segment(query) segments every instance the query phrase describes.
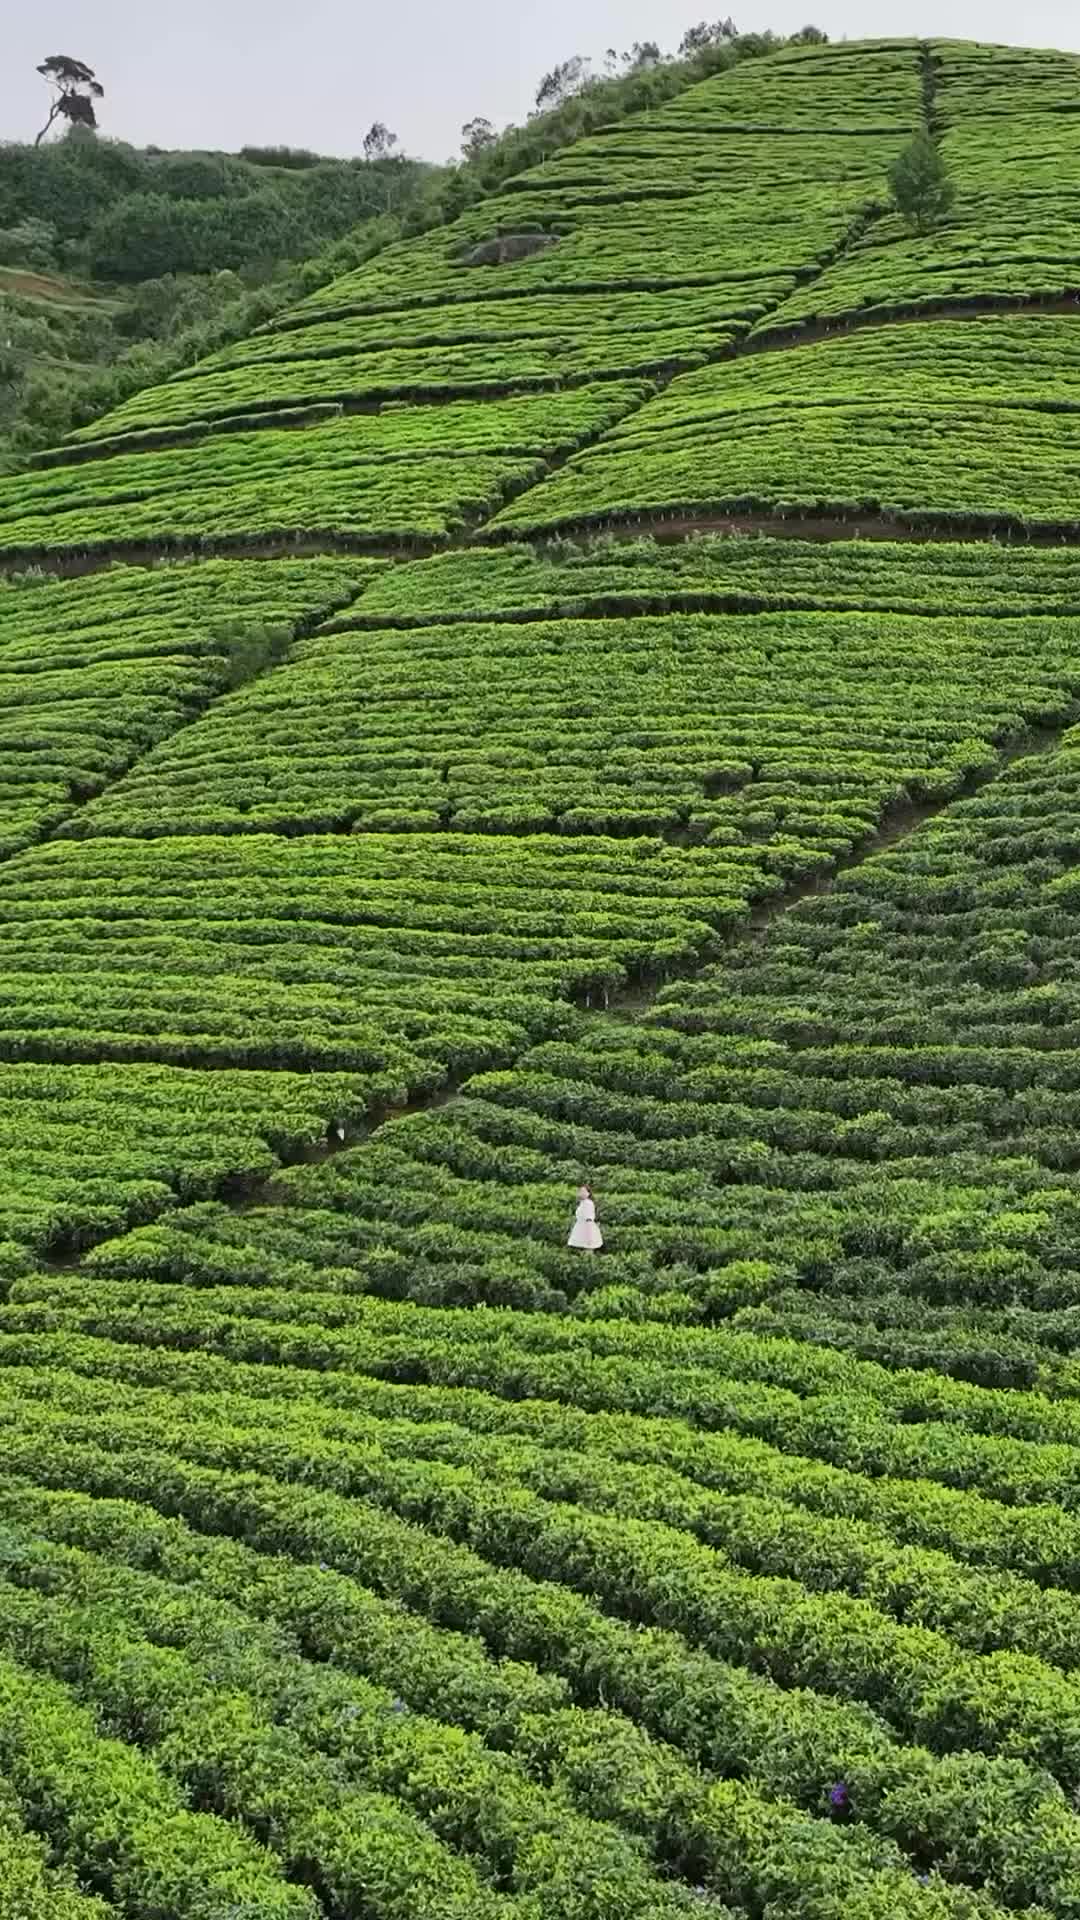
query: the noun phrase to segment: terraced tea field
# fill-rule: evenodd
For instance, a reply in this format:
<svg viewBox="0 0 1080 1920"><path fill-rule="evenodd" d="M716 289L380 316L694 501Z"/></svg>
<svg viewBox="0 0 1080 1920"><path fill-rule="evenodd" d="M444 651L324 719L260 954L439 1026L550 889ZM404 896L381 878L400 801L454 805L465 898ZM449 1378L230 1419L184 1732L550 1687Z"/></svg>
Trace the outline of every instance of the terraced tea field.
<svg viewBox="0 0 1080 1920"><path fill-rule="evenodd" d="M716 75L555 155L446 227L394 245L272 326L128 401L0 488L0 1920L1077 1920L1080 1882L1080 404L1075 138L1080 57L950 42L791 46ZM940 142L958 189L946 222L914 237L886 207L889 164L920 128ZM580 1183L593 1187L605 1246L595 1258L566 1245Z"/></svg>

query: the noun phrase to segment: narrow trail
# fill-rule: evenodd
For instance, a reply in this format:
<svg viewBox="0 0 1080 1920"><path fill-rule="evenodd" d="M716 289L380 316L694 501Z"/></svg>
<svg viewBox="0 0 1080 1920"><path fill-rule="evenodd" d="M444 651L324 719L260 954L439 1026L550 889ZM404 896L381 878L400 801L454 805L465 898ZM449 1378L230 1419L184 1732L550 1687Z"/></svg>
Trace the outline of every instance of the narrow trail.
<svg viewBox="0 0 1080 1920"><path fill-rule="evenodd" d="M852 511L836 506L806 511L733 508L731 512L689 505L683 508L621 516L567 519L524 534L516 529L482 528L478 544L545 544L560 539L652 539L660 543L674 543L706 534L739 534L827 543L857 540L1072 547L1080 543L1080 521L1034 524L1005 516L940 516L916 509L895 513L884 510Z"/></svg>
<svg viewBox="0 0 1080 1920"><path fill-rule="evenodd" d="M937 106L937 74L934 55L930 43L924 40L919 45L919 60L924 124L926 132L936 145L940 141L941 129Z"/></svg>
<svg viewBox="0 0 1080 1920"><path fill-rule="evenodd" d="M827 342L862 330L882 329L896 325L932 325L944 322L965 322L987 317L1080 316L1080 288L1058 294L1021 297L1006 294L973 296L960 301L916 302L869 308L774 329L763 323L738 343L731 357L737 359Z"/></svg>
<svg viewBox="0 0 1080 1920"><path fill-rule="evenodd" d="M428 557L462 541L415 540L398 544L329 530L281 535L234 535L202 538L193 543L185 538L139 542L118 540L96 548L43 549L39 548L10 549L0 553L0 576L32 572L63 579L83 577L105 571L115 566L155 567L161 564L213 558L291 559L341 554L384 560L392 564Z"/></svg>

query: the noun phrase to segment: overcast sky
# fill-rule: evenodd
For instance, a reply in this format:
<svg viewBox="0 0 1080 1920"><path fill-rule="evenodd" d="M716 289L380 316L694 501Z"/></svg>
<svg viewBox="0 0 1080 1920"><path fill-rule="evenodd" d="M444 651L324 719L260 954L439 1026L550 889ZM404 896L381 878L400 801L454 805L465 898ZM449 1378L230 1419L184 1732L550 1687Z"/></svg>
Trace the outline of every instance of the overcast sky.
<svg viewBox="0 0 1080 1920"><path fill-rule="evenodd" d="M1035 0L1019 9L1000 0L788 0L566 0L456 0L185 0L163 6L151 0L0 0L0 139L31 139L44 119L48 96L35 67L47 54L64 53L93 65L107 92L99 113L103 131L139 144L235 149L244 144L284 144L344 155L358 153L364 132L375 118L387 122L410 153L443 161L456 151L462 121L483 114L498 127L525 117L541 73L576 52L602 61L604 49L650 38L673 50L687 24L732 13L739 27L791 31L811 20L834 38L932 34L1080 50L1080 13L1075 0Z"/></svg>

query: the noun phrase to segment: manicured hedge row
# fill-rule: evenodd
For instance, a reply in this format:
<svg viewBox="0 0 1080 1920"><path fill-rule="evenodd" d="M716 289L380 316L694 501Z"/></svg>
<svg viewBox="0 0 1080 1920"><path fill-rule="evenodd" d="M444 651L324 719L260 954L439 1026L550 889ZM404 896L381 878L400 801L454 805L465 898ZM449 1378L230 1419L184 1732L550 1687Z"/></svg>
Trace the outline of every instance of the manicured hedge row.
<svg viewBox="0 0 1080 1920"><path fill-rule="evenodd" d="M588 1486L588 1473L565 1476L576 1499L540 1497L516 1479L513 1453L503 1456L495 1485L490 1471L386 1452L377 1444L319 1448L306 1436L298 1447L285 1435L275 1447L256 1429L232 1431L220 1422L199 1423L187 1412L174 1423L156 1410L149 1419L34 1417L23 1409L11 1444L13 1465L25 1444L87 1436L121 1458L166 1439L179 1456L233 1471L263 1470L340 1489L354 1499L370 1499L434 1531L469 1543L489 1559L592 1594L629 1619L669 1627L737 1664L748 1638L761 1668L783 1686L809 1686L877 1707L903 1735L944 1753L969 1746L1009 1750L1054 1773L1068 1792L1080 1786L1080 1757L1069 1731L1078 1710L1071 1681L1039 1660L1013 1651L970 1655L945 1633L892 1621L874 1605L836 1591L818 1596L795 1581L741 1573L664 1521L634 1518L633 1498L626 1496L623 1513L590 1512L592 1503L612 1504ZM1052 1634L1056 1597L1018 1595L995 1595L1003 1640L1022 1639L1025 1620L1037 1620L1040 1638ZM959 1624L988 1604L986 1584L945 1573L935 1610ZM927 1588L923 1614L934 1618L934 1566L893 1570ZM559 1489L559 1468L553 1464L543 1484ZM1058 1629L1056 1650L1062 1661L1071 1657ZM1057 1615L1067 1618L1067 1595L1056 1596Z"/></svg>
<svg viewBox="0 0 1080 1920"><path fill-rule="evenodd" d="M84 1556L32 1550L5 1590L0 1637L33 1664L69 1677L111 1720L123 1719L190 1790L251 1823L263 1818L286 1857L311 1857L342 1909L365 1896L377 1916L403 1913L406 1891L420 1913L500 1914L518 1912L517 1897L537 1916L607 1916L614 1901L620 1916L670 1916L695 1910L689 1890L660 1882L628 1839L611 1825L580 1816L560 1797L533 1784L520 1766L455 1730L415 1715L392 1693L282 1651L277 1632L257 1629L241 1610ZM513 1898L509 1908L483 1888L482 1873ZM262 1782L274 1778L272 1799Z"/></svg>
<svg viewBox="0 0 1080 1920"><path fill-rule="evenodd" d="M100 1896L81 1891L70 1877L57 1871L49 1862L47 1844L24 1827L16 1798L6 1783L0 1787L0 1885L7 1908L19 1920L111 1920L117 1909Z"/></svg>
<svg viewBox="0 0 1080 1920"><path fill-rule="evenodd" d="M1014 1570L1041 1583L1072 1586L1080 1547L1080 1519L1056 1506L1000 1504L967 1486L960 1490L916 1475L864 1474L737 1431L702 1432L677 1419L583 1409L552 1399L504 1399L475 1387L415 1384L363 1374L307 1372L302 1366L249 1365L205 1351L129 1346L90 1336L65 1333L24 1334L0 1333L0 1364L19 1371L15 1383L20 1393L68 1394L72 1375L167 1391L173 1396L234 1394L259 1406L258 1420L273 1420L296 1407L298 1416L334 1420L347 1411L385 1418L460 1424L473 1432L523 1436L544 1446L580 1449L591 1455L674 1469L698 1485L738 1496L757 1492L837 1519L863 1519L895 1540L940 1550L977 1567ZM133 1270L142 1234L131 1235ZM885 1425L879 1424L879 1446L885 1445ZM1023 1443L1012 1443L1013 1455L1021 1456ZM153 1265L136 1269L157 1278ZM94 1260L96 1270L109 1272L108 1264ZM902 1448L905 1430L893 1430ZM63 1369L63 1386L53 1371Z"/></svg>
<svg viewBox="0 0 1080 1920"><path fill-rule="evenodd" d="M0 1211L0 1242L12 1241L37 1252L74 1250L152 1218L178 1201L263 1182L280 1163L319 1146L334 1128L359 1124L371 1104L394 1095L394 1076L247 1071L202 1071L130 1062L124 1065L5 1065L0 1068L0 1126L5 1172Z"/></svg>
<svg viewBox="0 0 1080 1920"><path fill-rule="evenodd" d="M1080 677L1080 652L1069 620L941 619L882 615L762 612L751 617L696 614L433 625L418 633L393 628L319 635L298 645L283 666L220 704L70 823L70 834L134 835L316 831L333 825L363 832L398 823L476 833L668 833L726 848L752 872L754 850L773 842L806 844L809 861L847 854L873 831L883 811L912 799L943 796L994 763L986 742L1070 712ZM827 662L829 698L819 692Z"/></svg>
<svg viewBox="0 0 1080 1920"><path fill-rule="evenodd" d="M201 1290L197 1300L172 1287L155 1287L148 1302L145 1286L96 1282L92 1304L81 1281L42 1276L13 1282L0 1331L32 1332L55 1328L153 1346L195 1346L245 1361L354 1372L566 1401L584 1408L687 1418L711 1430L734 1427L776 1445L871 1473L933 1479L1009 1501L1076 1503L1080 1461L1072 1405L1031 1394L974 1388L927 1373L904 1375L839 1355L827 1356L844 1370L813 1382L806 1345L712 1332L697 1364L665 1328L471 1310L462 1312L320 1294Z"/></svg>
<svg viewBox="0 0 1080 1920"><path fill-rule="evenodd" d="M62 1416L23 1401L18 1377L2 1400L6 1421L76 1423L75 1431L103 1415L153 1423L162 1436L176 1430L180 1448L239 1467L246 1463L290 1480L300 1475L340 1486L354 1447L363 1462L369 1449L414 1461L437 1461L529 1489L547 1501L630 1520L652 1521L697 1537L753 1576L782 1576L812 1590L860 1595L882 1612L906 1621L917 1589L920 1623L977 1652L1012 1648L1068 1670L1080 1666L1080 1624L1073 1596L1003 1572L971 1571L944 1553L896 1545L887 1532L859 1520L808 1514L790 1500L703 1488L668 1467L599 1457L591 1446L576 1452L546 1433L542 1442L475 1434L446 1415L429 1423L348 1413L314 1402L286 1405L233 1395L175 1397L123 1389L116 1381L82 1382L72 1375L34 1374L28 1390L64 1408Z"/></svg>
<svg viewBox="0 0 1080 1920"><path fill-rule="evenodd" d="M35 1452L29 1440L21 1451L25 1467L40 1482L87 1488L97 1496L145 1498L165 1512L190 1514L206 1533L236 1533L261 1550L324 1559L422 1607L443 1625L477 1622L488 1646L562 1668L588 1703L599 1697L714 1769L742 1774L817 1809L838 1772L850 1783L862 1818L930 1860L947 1852L950 1871L994 1885L1011 1901L1030 1901L1036 1886L1065 1893L1076 1820L1060 1791L1019 1763L966 1752L940 1761L922 1749L901 1746L868 1709L801 1692L791 1693L697 1651L669 1631L631 1626L608 1617L583 1597L517 1571L493 1569L473 1552L351 1499L283 1487L251 1475L230 1478L146 1452L120 1456L100 1448L47 1444ZM1025 1811L1022 1834L1007 1814L1019 1797Z"/></svg>
<svg viewBox="0 0 1080 1920"><path fill-rule="evenodd" d="M189 1619L203 1653L235 1669L238 1628L263 1701L276 1698L289 1726L364 1775L389 1783L423 1806L439 1828L488 1855L492 1868L522 1884L531 1876L538 1899L569 1902L559 1912L590 1913L590 1877L601 1900L611 1900L617 1872L628 1911L641 1870L629 1859L619 1835L573 1813L564 1797L603 1809L603 1819L638 1835L676 1871L704 1875L707 1885L753 1903L783 1884L786 1899L800 1917L826 1913L840 1888L876 1911L923 1912L968 1912L965 1895L917 1874L892 1848L863 1829L837 1829L756 1794L745 1785L704 1780L675 1753L611 1711L578 1709L522 1715L512 1739L513 1759L493 1755L334 1668L306 1672L302 1693L275 1642L232 1607L118 1568L112 1541L105 1561L45 1547L40 1537L8 1564L21 1587L72 1590L83 1603L100 1594L155 1638L175 1639L180 1619ZM35 1528L103 1541L107 1513L115 1512L132 1548L137 1535L170 1543L183 1527L137 1510L74 1497L11 1493L2 1510L21 1511ZM550 1783L558 1796L553 1805L522 1778L522 1769ZM216 1570L223 1543L202 1540L198 1549ZM316 1583L323 1589L346 1583L322 1570ZM824 1879L820 1891L805 1871L812 1858ZM553 1829L560 1838L555 1852L544 1841Z"/></svg>
<svg viewBox="0 0 1080 1920"><path fill-rule="evenodd" d="M220 560L148 570L128 568L69 582L30 576L0 586L0 857L17 851L56 827L167 734L189 723L217 695L259 671L295 635L310 629L319 618L352 602L379 567L374 561L319 558L262 562Z"/></svg>
<svg viewBox="0 0 1080 1920"><path fill-rule="evenodd" d="M67 1687L0 1654L0 1757L6 1784L31 1822L45 1828L65 1868L97 1880L123 1913L150 1920L163 1911L195 1920L233 1920L238 1903L256 1902L270 1920L318 1920L318 1903L309 1889L288 1884L274 1855L213 1814L190 1811L185 1796L152 1761L122 1739L100 1735L94 1714L78 1703Z"/></svg>

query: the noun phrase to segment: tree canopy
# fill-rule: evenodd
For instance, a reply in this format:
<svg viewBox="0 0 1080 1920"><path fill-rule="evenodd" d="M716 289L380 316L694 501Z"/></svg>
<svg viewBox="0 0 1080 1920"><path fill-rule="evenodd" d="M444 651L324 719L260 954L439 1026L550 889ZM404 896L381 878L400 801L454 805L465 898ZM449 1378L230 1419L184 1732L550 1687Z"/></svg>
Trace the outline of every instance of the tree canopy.
<svg viewBox="0 0 1080 1920"><path fill-rule="evenodd" d="M81 61L65 55L53 55L46 58L36 69L52 90L53 98L47 121L36 137L35 145L39 144L59 116L66 119L71 127L80 126L94 131L98 126L94 102L104 96L104 88L97 79L93 69Z"/></svg>
<svg viewBox="0 0 1080 1920"><path fill-rule="evenodd" d="M931 230L948 213L955 196L955 189L938 146L926 132L920 132L898 155L890 170L889 181L895 207L914 231L922 233Z"/></svg>
<svg viewBox="0 0 1080 1920"><path fill-rule="evenodd" d="M369 162L391 157L393 151L399 144L397 136L382 121L374 121L362 141L364 157Z"/></svg>

